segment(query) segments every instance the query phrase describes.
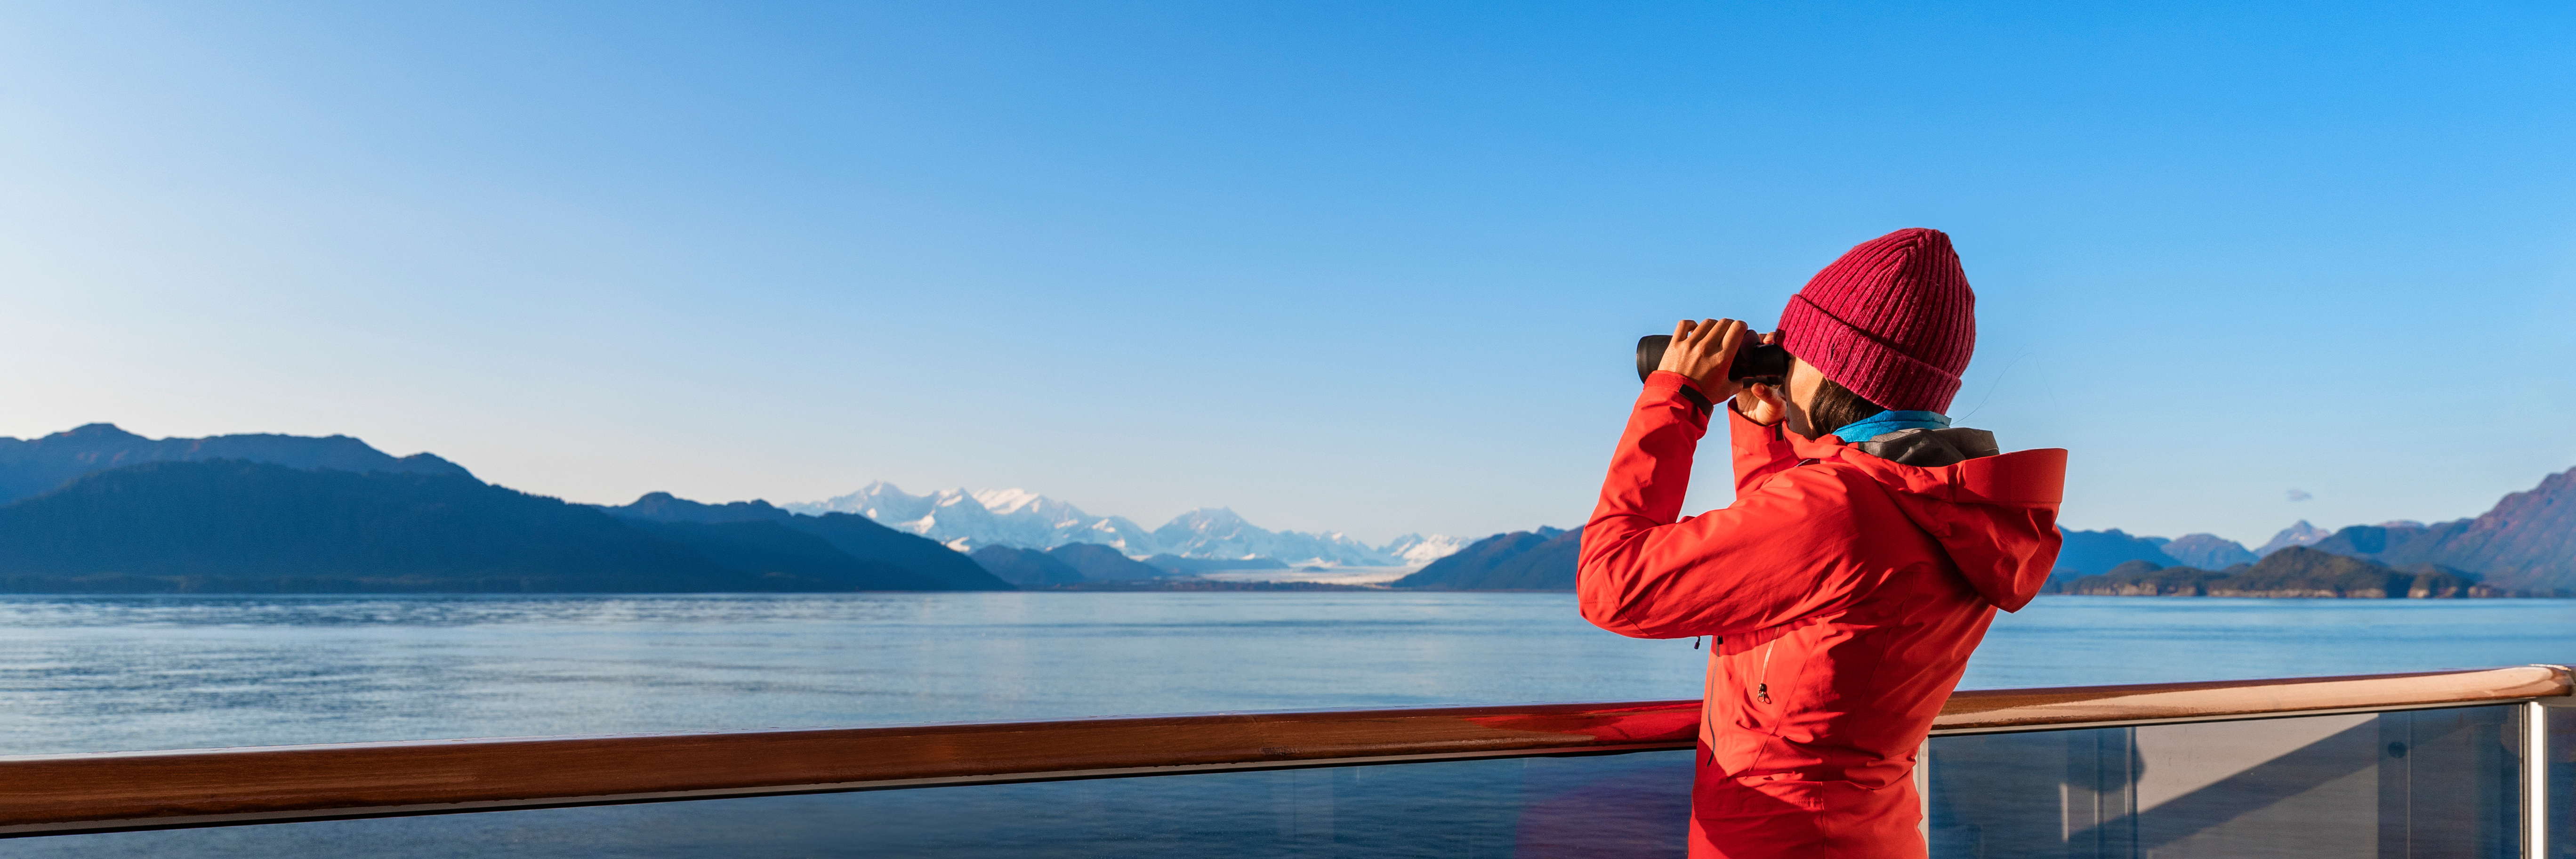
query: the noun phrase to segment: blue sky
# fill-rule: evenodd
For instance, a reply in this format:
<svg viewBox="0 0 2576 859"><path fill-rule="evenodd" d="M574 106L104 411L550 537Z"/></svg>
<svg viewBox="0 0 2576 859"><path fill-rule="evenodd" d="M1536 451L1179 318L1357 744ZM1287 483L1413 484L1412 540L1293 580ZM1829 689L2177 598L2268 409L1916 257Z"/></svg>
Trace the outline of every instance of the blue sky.
<svg viewBox="0 0 2576 859"><path fill-rule="evenodd" d="M2323 525L2465 516L2576 462L2576 185L2566 152L2576 151L2576 12L2563 4L2030 6L1622 4L245 4L0 4L0 434L28 437L100 420L153 436L257 431L356 435L392 452L436 451L503 485L583 501L620 502L654 489L706 500L812 500L885 478L911 489L1020 486L1151 525L1190 507L1225 505L1270 528L1471 534L1581 521L1634 390L1629 344L1685 315L1774 319L1786 296L1847 246L1902 226L1950 231L1981 299L1979 350L1953 414L2017 447L2071 448L2067 525L2169 535L2202 530L2253 542L2302 517ZM1696 506L1726 503L1719 462Z"/></svg>

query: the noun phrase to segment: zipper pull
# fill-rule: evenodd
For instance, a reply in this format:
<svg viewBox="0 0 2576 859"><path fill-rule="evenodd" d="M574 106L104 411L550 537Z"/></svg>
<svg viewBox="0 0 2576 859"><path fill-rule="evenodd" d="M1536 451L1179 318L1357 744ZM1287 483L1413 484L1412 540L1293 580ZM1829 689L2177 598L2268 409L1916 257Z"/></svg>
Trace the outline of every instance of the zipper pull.
<svg viewBox="0 0 2576 859"><path fill-rule="evenodd" d="M1767 683L1759 683L1755 692L1757 701L1767 704L1772 702L1767 691Z"/></svg>
<svg viewBox="0 0 2576 859"><path fill-rule="evenodd" d="M1693 648L1695 651L1700 649L1701 643L1701 637L1697 636L1694 636L1693 643Z"/></svg>

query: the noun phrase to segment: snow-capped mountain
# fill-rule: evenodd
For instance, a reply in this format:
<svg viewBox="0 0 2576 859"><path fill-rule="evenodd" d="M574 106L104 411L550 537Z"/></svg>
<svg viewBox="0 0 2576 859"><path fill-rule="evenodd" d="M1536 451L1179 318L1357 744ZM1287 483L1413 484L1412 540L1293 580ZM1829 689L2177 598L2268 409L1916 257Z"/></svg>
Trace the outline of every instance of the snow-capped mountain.
<svg viewBox="0 0 2576 859"><path fill-rule="evenodd" d="M1311 534L1298 532L1273 532L1253 526L1228 508L1201 508L1181 514L1152 533L1164 551L1185 557L1230 558L1270 558L1293 564L1327 564L1347 566L1397 566L1405 563L1401 558L1340 533Z"/></svg>
<svg viewBox="0 0 2576 859"><path fill-rule="evenodd" d="M1167 553L1194 558L1269 558L1294 565L1405 566L1424 564L1462 548L1466 541L1442 535L1408 534L1383 547L1374 547L1341 533L1273 532L1254 526L1227 508L1190 510L1151 532L1124 517L1090 515L1073 505L1020 489L969 491L960 489L915 496L881 480L851 494L819 501L781 505L797 513L845 512L863 515L890 527L938 540L964 552L991 545L1043 550L1075 542L1107 545L1134 558Z"/></svg>
<svg viewBox="0 0 2576 859"><path fill-rule="evenodd" d="M1423 535L1416 533L1397 537L1380 550L1403 559L1407 565L1423 565L1458 552L1472 541L1445 535Z"/></svg>
<svg viewBox="0 0 2576 859"><path fill-rule="evenodd" d="M1069 504L1017 489L974 492L958 489L916 496L880 480L850 494L821 501L782 505L798 513L846 512L862 515L890 527L939 540L963 552L990 545L1045 549L1076 542L1105 544L1132 556L1145 556L1160 551L1147 530L1124 518L1093 516Z"/></svg>

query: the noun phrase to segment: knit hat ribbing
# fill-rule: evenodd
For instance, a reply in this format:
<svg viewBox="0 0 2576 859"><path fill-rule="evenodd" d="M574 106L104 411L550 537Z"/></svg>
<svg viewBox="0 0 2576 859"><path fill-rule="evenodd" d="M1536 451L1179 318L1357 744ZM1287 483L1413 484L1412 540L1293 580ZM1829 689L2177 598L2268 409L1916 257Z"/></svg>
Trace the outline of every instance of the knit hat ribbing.
<svg viewBox="0 0 2576 859"><path fill-rule="evenodd" d="M1790 301L1779 322L1787 352L1818 368L1826 377L1872 403L1893 410L1946 411L1961 384L1960 375L1970 361L1975 342L1974 296L1947 235L1936 230L1910 227L1860 244L1824 268Z"/></svg>

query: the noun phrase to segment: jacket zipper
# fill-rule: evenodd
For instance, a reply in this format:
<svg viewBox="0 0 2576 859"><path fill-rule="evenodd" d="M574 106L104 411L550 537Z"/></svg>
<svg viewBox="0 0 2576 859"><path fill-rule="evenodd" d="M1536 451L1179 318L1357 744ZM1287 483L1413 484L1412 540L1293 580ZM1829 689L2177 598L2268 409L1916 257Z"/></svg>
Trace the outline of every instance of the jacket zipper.
<svg viewBox="0 0 2576 859"><path fill-rule="evenodd" d="M1767 673L1772 651L1776 646L1778 638L1774 639L1765 645L1765 653L1757 679L1757 687L1755 691L1756 700L1761 703L1768 704L1772 702L1767 689Z"/></svg>
<svg viewBox="0 0 2576 859"><path fill-rule="evenodd" d="M1754 696L1757 702L1767 705L1772 703L1768 690L1767 678L1772 652L1777 645L1778 637L1764 645L1764 656L1756 677ZM1762 745L1756 748L1750 768L1759 768L1769 744L1767 739ZM1777 719L1765 719L1770 723L1770 736L1776 740L1780 729ZM1713 736L1713 723L1707 723L1709 718L1704 709L1704 724L1702 729L1705 735ZM1709 763L1714 764L1714 751L1712 746Z"/></svg>

